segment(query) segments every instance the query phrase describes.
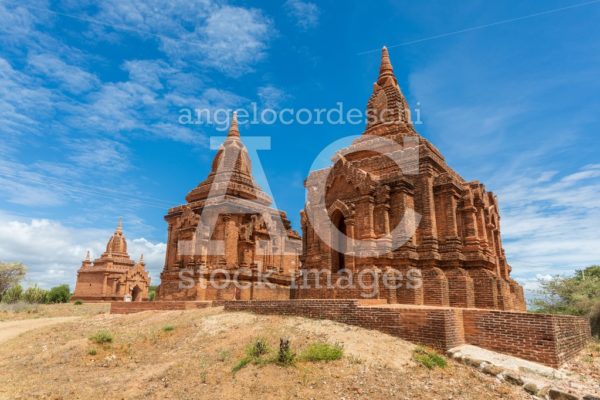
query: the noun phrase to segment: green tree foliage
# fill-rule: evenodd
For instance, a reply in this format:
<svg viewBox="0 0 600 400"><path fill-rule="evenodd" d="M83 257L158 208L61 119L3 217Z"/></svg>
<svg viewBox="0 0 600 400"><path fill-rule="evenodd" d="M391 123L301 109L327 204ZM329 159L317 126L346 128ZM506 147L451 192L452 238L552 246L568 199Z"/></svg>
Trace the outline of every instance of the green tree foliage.
<svg viewBox="0 0 600 400"><path fill-rule="evenodd" d="M48 294L48 303L65 303L69 302L71 295L69 285L64 284L51 288Z"/></svg>
<svg viewBox="0 0 600 400"><path fill-rule="evenodd" d="M156 296L156 292L157 286L149 286L148 292L148 296L150 301L154 301Z"/></svg>
<svg viewBox="0 0 600 400"><path fill-rule="evenodd" d="M13 287L19 285L22 280L25 276L26 272L26 267L21 263L4 263L0 262L0 299L2 299L6 291L7 291Z"/></svg>
<svg viewBox="0 0 600 400"><path fill-rule="evenodd" d="M1 301L4 303L8 303L10 304L19 302L21 299L23 294L23 290L22 285L18 284L11 287L7 290L5 291Z"/></svg>
<svg viewBox="0 0 600 400"><path fill-rule="evenodd" d="M581 270L577 270L573 276L569 277L564 277L556 276L548 280L540 280L540 290L536 299L532 302L537 311L549 313L577 315L589 317L592 325L592 331L594 335L600 337L600 266L594 265Z"/></svg>
<svg viewBox="0 0 600 400"><path fill-rule="evenodd" d="M44 304L48 302L48 291L35 285L30 287L24 292L22 296L22 300L29 303Z"/></svg>

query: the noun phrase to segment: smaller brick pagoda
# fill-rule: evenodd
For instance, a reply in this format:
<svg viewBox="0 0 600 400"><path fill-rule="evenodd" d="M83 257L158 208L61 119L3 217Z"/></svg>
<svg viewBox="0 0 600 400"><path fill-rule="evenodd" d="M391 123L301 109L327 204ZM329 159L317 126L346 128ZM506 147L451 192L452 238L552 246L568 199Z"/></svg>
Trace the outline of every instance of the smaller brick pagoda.
<svg viewBox="0 0 600 400"><path fill-rule="evenodd" d="M215 156L209 176L186 196L187 203L170 209L165 218L168 224L168 237L165 264L157 294L157 300L184 300L289 299L291 283L300 267L301 237L293 230L285 212L273 208L270 196L261 189L252 176L251 161L246 148L241 139L235 112L228 135Z"/></svg>
<svg viewBox="0 0 600 400"><path fill-rule="evenodd" d="M89 251L78 272L75 290L71 300L100 301L117 301L124 300L125 296L130 295L132 301L139 301L148 300L148 291L150 284L150 277L145 268L145 264L142 255L137 263L130 258L127 251L127 243L122 230L122 223L120 219L118 227L109 240L105 251L100 258L91 262Z"/></svg>

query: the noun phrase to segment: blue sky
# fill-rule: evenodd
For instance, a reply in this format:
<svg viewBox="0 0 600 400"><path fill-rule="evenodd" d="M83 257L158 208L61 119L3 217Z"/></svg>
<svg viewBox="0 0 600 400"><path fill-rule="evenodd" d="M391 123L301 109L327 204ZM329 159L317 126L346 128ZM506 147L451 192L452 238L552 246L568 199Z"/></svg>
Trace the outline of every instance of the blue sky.
<svg viewBox="0 0 600 400"><path fill-rule="evenodd" d="M98 257L121 215L133 258L143 251L156 284L162 267L167 224L162 219L168 208L183 203L186 193L206 177L214 153L208 148L209 136L224 135L216 126L179 124L181 108L245 108L255 101L259 107L330 108L342 101L345 109L364 108L377 75L380 47L387 44L399 83L413 108L418 105L423 123L416 128L442 151L448 163L466 179L478 179L499 196L505 246L514 277L532 289L537 278L600 262L600 161L598 156L600 119L600 1L461 1L450 6L446 1L314 2L295 0L283 2L117 0L93 1L0 1L0 260L25 262L30 269L29 282L49 286L60 283L74 284L75 273L87 249ZM316 155L331 142L343 136L362 133L363 125L261 125L241 125L242 136L270 136L272 149L259 155L277 206L287 212L296 229L304 199L303 182Z"/></svg>

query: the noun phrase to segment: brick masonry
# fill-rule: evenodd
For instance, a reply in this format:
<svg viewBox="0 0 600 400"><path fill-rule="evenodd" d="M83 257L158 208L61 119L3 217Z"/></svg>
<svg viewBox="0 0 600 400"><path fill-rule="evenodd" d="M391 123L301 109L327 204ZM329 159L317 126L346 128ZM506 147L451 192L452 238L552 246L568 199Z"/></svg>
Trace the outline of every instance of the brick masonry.
<svg viewBox="0 0 600 400"><path fill-rule="evenodd" d="M577 317L494 310L394 305L360 300L291 300L289 301L235 301L222 303L227 311L248 311L260 314L294 315L317 319L327 319L381 331L415 343L420 343L444 351L462 344L470 344L544 364L554 367L558 367L578 353L585 345L591 336L589 323L586 319Z"/></svg>

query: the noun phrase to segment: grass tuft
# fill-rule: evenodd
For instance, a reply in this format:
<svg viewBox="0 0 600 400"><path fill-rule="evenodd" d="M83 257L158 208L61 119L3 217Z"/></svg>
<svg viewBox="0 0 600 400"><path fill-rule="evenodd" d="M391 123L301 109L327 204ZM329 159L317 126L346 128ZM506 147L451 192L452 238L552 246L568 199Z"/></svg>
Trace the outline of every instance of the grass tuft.
<svg viewBox="0 0 600 400"><path fill-rule="evenodd" d="M174 330L176 328L172 325L166 325L162 328L163 332L170 332Z"/></svg>
<svg viewBox="0 0 600 400"><path fill-rule="evenodd" d="M251 358L258 358L268 353L270 349L266 340L262 338L258 338L254 343L247 347L246 352L247 356Z"/></svg>
<svg viewBox="0 0 600 400"><path fill-rule="evenodd" d="M104 344L111 343L113 342L113 338L111 334L107 331L98 331L96 334L92 335L89 339L95 343L100 344Z"/></svg>
<svg viewBox="0 0 600 400"><path fill-rule="evenodd" d="M97 354L97 350L95 349L91 349L88 351L88 355L92 356L96 356Z"/></svg>
<svg viewBox="0 0 600 400"><path fill-rule="evenodd" d="M76 300L74 303L74 305L81 305L84 303L80 300Z"/></svg>
<svg viewBox="0 0 600 400"><path fill-rule="evenodd" d="M301 353L300 358L302 360L315 362L322 361L332 361L341 359L343 355L343 349L342 345L338 344L331 345L331 344L321 342L317 342L310 345Z"/></svg>
<svg viewBox="0 0 600 400"><path fill-rule="evenodd" d="M445 368L447 364L446 359L442 356L433 351L428 350L422 347L417 347L413 352L413 359L428 369L432 369L436 367Z"/></svg>

